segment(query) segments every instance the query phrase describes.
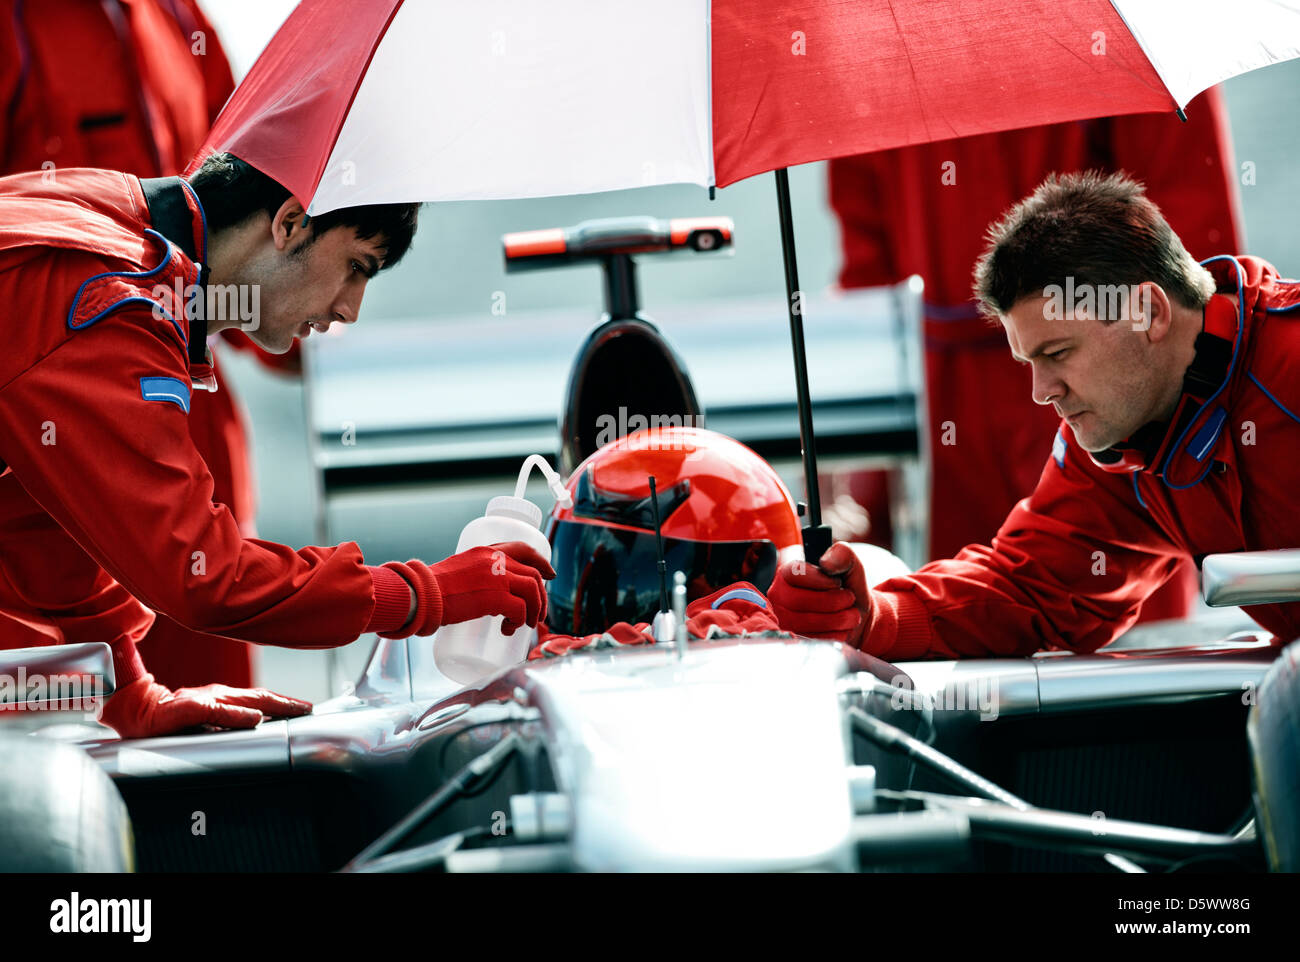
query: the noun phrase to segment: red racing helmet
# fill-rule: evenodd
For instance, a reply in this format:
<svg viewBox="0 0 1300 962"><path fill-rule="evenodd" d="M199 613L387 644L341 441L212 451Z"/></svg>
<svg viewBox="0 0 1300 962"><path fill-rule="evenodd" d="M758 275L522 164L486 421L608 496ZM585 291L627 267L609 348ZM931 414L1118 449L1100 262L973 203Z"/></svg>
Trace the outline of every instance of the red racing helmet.
<svg viewBox="0 0 1300 962"><path fill-rule="evenodd" d="M574 506L554 509L547 532L556 576L549 584L548 626L557 633L584 635L603 631L616 622L651 622L661 602L649 477L655 477L664 553L670 586L674 571L685 571L689 601L738 581L747 581L766 592L780 563L803 555L795 503L774 469L751 449L725 435L695 427L663 427L638 431L605 445L581 463L566 484Z"/></svg>

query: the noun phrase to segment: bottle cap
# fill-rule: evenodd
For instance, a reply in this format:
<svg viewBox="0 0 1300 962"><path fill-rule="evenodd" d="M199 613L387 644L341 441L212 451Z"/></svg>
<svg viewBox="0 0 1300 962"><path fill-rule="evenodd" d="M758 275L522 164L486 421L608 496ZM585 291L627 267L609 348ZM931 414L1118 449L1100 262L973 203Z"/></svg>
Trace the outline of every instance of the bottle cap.
<svg viewBox="0 0 1300 962"><path fill-rule="evenodd" d="M489 501L485 516L505 517L524 522L535 528L540 528L542 517L542 511L536 504L524 498L505 495L494 497Z"/></svg>

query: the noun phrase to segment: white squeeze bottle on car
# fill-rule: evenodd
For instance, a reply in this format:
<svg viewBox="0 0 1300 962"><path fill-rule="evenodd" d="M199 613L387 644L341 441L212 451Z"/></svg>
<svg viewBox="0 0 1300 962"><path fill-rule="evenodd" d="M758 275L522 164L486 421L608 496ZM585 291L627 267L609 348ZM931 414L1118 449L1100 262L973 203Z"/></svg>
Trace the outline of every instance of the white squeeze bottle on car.
<svg viewBox="0 0 1300 962"><path fill-rule="evenodd" d="M524 661L537 638L537 630L523 625L508 637L502 631L503 616L495 615L442 627L433 636L434 659L438 669L449 678L462 684L477 682L504 667ZM560 477L541 455L532 455L523 462L514 496L499 496L491 499L483 516L470 522L461 532L456 552L503 542L520 541L532 547L550 563L551 546L540 529L543 514L540 507L523 497L531 469L535 466L541 469L553 494L562 507L572 507L572 501Z"/></svg>

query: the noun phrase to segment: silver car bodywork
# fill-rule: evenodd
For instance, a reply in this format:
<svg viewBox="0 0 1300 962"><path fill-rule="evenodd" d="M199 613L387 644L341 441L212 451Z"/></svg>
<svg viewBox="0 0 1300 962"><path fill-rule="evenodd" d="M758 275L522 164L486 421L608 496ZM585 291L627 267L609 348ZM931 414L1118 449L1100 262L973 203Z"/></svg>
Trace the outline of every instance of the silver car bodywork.
<svg viewBox="0 0 1300 962"><path fill-rule="evenodd" d="M313 716L263 724L254 730L123 741L99 739L83 743L125 793L137 826L142 868L226 867L215 847L174 832L171 848L155 861L148 850L165 817L188 818L189 797L211 801L230 786L251 785L239 798L254 813L272 786L298 799L306 811L346 783L356 811L314 818L316 840L335 835L341 847L307 867L338 868L458 771L510 736L529 746L484 794L458 801L429 822L416 843L475 828L485 834L526 796L562 796L561 831L550 830L545 866L592 870L841 870L874 866L857 858L864 845L879 857L882 840L906 834L900 814L872 814L868 800L875 789L905 791L918 786L914 765L853 737L845 713L857 705L960 756L964 746L997 744L999 736L1025 720L1082 724L1100 713L1119 723L1147 712L1233 713L1277 654L1261 634L1206 646L891 666L829 642L760 638L696 642L682 659L668 645L581 654L515 666L472 688L458 690L435 672L427 639L377 642L364 676L351 694L318 706ZM899 859L914 859L927 832L944 840L937 848L960 861L968 844L962 816L911 818L912 847L898 847ZM1249 780L1211 769L1207 757L1206 780L1237 780L1231 804L1249 805ZM458 865L519 867L508 860L468 857ZM244 868L286 867L253 861Z"/></svg>

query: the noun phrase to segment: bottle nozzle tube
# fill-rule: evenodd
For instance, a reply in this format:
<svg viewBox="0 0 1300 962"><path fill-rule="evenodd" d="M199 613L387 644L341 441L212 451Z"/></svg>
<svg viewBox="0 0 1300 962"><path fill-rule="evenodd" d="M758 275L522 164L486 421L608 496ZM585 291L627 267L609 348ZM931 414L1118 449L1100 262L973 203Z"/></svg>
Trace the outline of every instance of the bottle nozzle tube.
<svg viewBox="0 0 1300 962"><path fill-rule="evenodd" d="M524 497L530 472L533 467L538 467L542 472L552 494L561 508L572 508L572 500L559 474L553 470L547 461L543 456L535 454L530 456L524 461L519 474L515 493L515 497L520 498Z"/></svg>

